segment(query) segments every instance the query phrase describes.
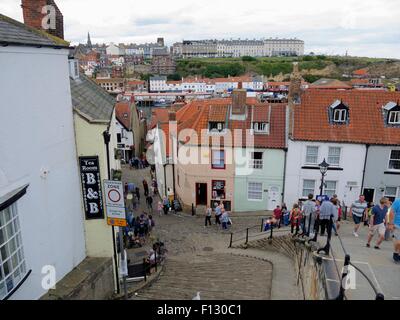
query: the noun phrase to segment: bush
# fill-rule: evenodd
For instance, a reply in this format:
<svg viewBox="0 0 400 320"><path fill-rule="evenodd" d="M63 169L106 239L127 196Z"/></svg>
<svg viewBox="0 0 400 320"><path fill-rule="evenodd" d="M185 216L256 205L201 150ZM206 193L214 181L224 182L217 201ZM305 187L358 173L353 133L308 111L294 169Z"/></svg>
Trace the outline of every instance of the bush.
<svg viewBox="0 0 400 320"><path fill-rule="evenodd" d="M249 56L243 56L242 59L242 61L250 62L254 61L257 61L257 59L253 57Z"/></svg>

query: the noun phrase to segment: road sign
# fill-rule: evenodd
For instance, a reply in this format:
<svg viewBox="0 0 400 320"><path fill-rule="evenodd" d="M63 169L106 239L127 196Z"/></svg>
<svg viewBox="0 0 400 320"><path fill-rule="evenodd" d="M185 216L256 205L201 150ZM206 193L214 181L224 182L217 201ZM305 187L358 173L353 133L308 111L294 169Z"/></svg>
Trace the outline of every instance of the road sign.
<svg viewBox="0 0 400 320"><path fill-rule="evenodd" d="M325 195L320 196L319 194L317 197L316 195L316 200L320 201L322 203L324 201L328 201L330 200L329 196Z"/></svg>
<svg viewBox="0 0 400 320"><path fill-rule="evenodd" d="M122 227L127 225L126 219L123 182L119 181L104 180L104 190L106 207L107 219L107 223L110 225Z"/></svg>

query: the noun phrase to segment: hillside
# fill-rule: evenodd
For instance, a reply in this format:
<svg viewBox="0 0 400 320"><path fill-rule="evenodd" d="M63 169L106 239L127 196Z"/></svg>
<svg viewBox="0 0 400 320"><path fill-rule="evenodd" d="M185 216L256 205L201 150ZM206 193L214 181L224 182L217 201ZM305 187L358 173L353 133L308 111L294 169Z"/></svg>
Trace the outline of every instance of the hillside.
<svg viewBox="0 0 400 320"><path fill-rule="evenodd" d="M368 68L370 73L374 76L384 76L387 78L400 78L400 60L357 57L321 56L287 57L272 57L254 58L250 57L234 58L201 58L183 59L177 60L177 73L169 78L174 79L196 75L211 78L233 76L237 76L246 74L255 75L263 75L269 79L277 81L288 80L292 68L292 62L297 61L301 72L305 80L312 82L324 77L329 77L341 79L343 74L351 74L352 71L363 68Z"/></svg>

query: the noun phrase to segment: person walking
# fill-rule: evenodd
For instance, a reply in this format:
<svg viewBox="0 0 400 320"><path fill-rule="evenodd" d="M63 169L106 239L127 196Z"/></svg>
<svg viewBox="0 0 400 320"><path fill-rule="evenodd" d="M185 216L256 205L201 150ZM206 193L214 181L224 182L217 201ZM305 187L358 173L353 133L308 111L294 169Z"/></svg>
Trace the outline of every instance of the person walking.
<svg viewBox="0 0 400 320"><path fill-rule="evenodd" d="M358 200L354 201L351 206L350 211L352 215L355 226L354 225L353 235L358 238L358 231L363 217L366 217L367 213L367 209L368 205L366 201L365 202L365 197L364 195L360 195Z"/></svg>
<svg viewBox="0 0 400 320"><path fill-rule="evenodd" d="M296 228L294 236L295 235L297 235L299 231L301 219L301 211L298 204L296 204L298 203L294 204L292 209L290 213L290 219L291 227L291 231L292 235L295 227Z"/></svg>
<svg viewBox="0 0 400 320"><path fill-rule="evenodd" d="M166 196L165 198L164 196L163 201L163 210L165 215L167 215L169 210L169 202Z"/></svg>
<svg viewBox="0 0 400 320"><path fill-rule="evenodd" d="M371 215L369 219L369 229L368 240L366 246L369 247L372 239L377 232L379 237L374 248L376 249L380 249L380 245L383 241L385 236L386 227L385 226L385 221L387 216L388 208L386 205L387 199L383 197L380 199L380 203L371 208Z"/></svg>
<svg viewBox="0 0 400 320"><path fill-rule="evenodd" d="M222 214L222 210L220 205L216 204L215 213L215 223L216 225L220 225L221 223L220 218Z"/></svg>
<svg viewBox="0 0 400 320"><path fill-rule="evenodd" d="M159 216L162 216L163 209L163 205L161 201L158 201L157 210L159 214Z"/></svg>
<svg viewBox="0 0 400 320"><path fill-rule="evenodd" d="M146 198L146 200L147 206L151 213L153 210L152 206L153 200L152 196L148 195Z"/></svg>
<svg viewBox="0 0 400 320"><path fill-rule="evenodd" d="M144 190L144 194L146 198L149 194L149 187L147 181L144 179L142 182Z"/></svg>
<svg viewBox="0 0 400 320"><path fill-rule="evenodd" d="M228 228L229 216L227 211L224 210L226 209L221 209L222 215L221 213L221 217L220 219L222 224L222 228L223 230L227 230Z"/></svg>
<svg viewBox="0 0 400 320"><path fill-rule="evenodd" d="M212 225L211 221L212 211L211 207L207 207L205 214L205 226L206 228L209 223L210 227Z"/></svg>
<svg viewBox="0 0 400 320"><path fill-rule="evenodd" d="M334 219L337 214L337 209L334 203L337 203L336 199L332 199L329 201L330 200L323 201L320 207L319 217L320 221L321 233L320 235L323 236L325 235L325 228L327 231L329 237L330 235L332 230L332 226L330 226L330 221L332 216L332 220Z"/></svg>
<svg viewBox="0 0 400 320"><path fill-rule="evenodd" d="M394 262L399 263L400 263L400 198L396 198L394 202L392 204L389 215L388 224L387 222L388 227L391 232L393 239L394 250L393 257Z"/></svg>
<svg viewBox="0 0 400 320"><path fill-rule="evenodd" d="M140 202L140 191L139 187L137 187L135 188L135 192L138 202L139 204Z"/></svg>
<svg viewBox="0 0 400 320"><path fill-rule="evenodd" d="M309 231L314 229L314 224L316 217L316 206L314 201L313 200L313 194L309 194L308 196L308 200L304 203L303 207L302 214L304 217L303 230L303 234L308 237L309 237L310 233L311 232Z"/></svg>

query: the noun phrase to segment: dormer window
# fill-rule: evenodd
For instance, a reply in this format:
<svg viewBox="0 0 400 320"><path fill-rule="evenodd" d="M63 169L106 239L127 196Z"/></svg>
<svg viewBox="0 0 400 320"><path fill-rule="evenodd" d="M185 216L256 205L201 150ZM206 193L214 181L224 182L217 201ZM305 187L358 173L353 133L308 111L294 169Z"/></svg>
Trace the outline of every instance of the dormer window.
<svg viewBox="0 0 400 320"><path fill-rule="evenodd" d="M336 100L329 108L329 116L331 124L347 124L349 121L349 107L342 102L343 101Z"/></svg>
<svg viewBox="0 0 400 320"><path fill-rule="evenodd" d="M399 102L395 103L396 102L389 102L383 107L386 120L386 121L388 125L400 125L400 107Z"/></svg>
<svg viewBox="0 0 400 320"><path fill-rule="evenodd" d="M400 111L390 111L389 114L388 119L388 123L391 124L400 124Z"/></svg>
<svg viewBox="0 0 400 320"><path fill-rule="evenodd" d="M268 133L269 131L269 123L265 122L253 122L252 125L252 129L253 129L255 133Z"/></svg>
<svg viewBox="0 0 400 320"><path fill-rule="evenodd" d="M223 132L225 128L225 123L223 122L209 122L209 131L212 132Z"/></svg>
<svg viewBox="0 0 400 320"><path fill-rule="evenodd" d="M347 120L347 110L345 109L335 109L334 112L333 117L333 121L336 122L346 122Z"/></svg>

